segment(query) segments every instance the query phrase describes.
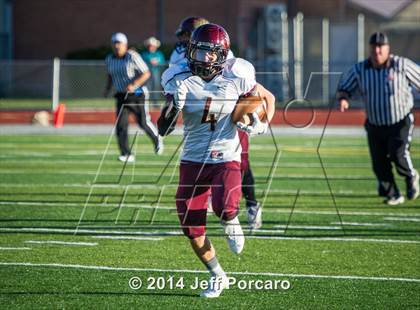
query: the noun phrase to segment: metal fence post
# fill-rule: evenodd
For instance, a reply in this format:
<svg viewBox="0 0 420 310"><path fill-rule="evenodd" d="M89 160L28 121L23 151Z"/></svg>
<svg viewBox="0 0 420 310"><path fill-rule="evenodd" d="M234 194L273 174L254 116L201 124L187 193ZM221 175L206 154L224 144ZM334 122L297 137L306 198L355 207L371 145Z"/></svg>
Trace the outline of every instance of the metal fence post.
<svg viewBox="0 0 420 310"><path fill-rule="evenodd" d="M363 14L359 14L358 17L357 29L358 29L357 37L358 43L357 41L358 51L358 62L363 61L365 57L364 58L365 40L365 18Z"/></svg>
<svg viewBox="0 0 420 310"><path fill-rule="evenodd" d="M58 106L59 102L60 76L60 60L57 56L53 61L53 72L52 91L52 109L54 112Z"/></svg>
<svg viewBox="0 0 420 310"><path fill-rule="evenodd" d="M323 74L322 89L322 96L324 103L324 104L328 104L329 96L329 73L328 75L329 69L329 19L325 18L322 21L322 70Z"/></svg>
<svg viewBox="0 0 420 310"><path fill-rule="evenodd" d="M303 98L303 91L302 87L303 85L302 81L303 73L303 18L304 18L303 14L299 12L294 19L294 56L295 66L294 72L295 96L298 100Z"/></svg>
<svg viewBox="0 0 420 310"><path fill-rule="evenodd" d="M282 72L283 88L282 92L283 96L283 100L287 100L289 97L289 81L288 83L289 75L289 54L288 21L288 16L286 12L281 12L282 28Z"/></svg>

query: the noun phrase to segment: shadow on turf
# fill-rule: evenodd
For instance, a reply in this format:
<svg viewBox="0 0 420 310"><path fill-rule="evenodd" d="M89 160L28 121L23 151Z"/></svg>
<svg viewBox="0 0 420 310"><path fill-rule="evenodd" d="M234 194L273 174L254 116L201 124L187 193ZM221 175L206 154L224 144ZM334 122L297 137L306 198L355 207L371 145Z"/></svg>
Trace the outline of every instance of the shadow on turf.
<svg viewBox="0 0 420 310"><path fill-rule="evenodd" d="M0 292L0 295L55 295L59 296L66 295L101 295L122 296L126 296L131 295L138 296L136 295L153 296L170 296L191 297L195 298L198 297L198 294L174 293L156 292Z"/></svg>
<svg viewBox="0 0 420 310"><path fill-rule="evenodd" d="M116 229L135 230L142 229L146 230L167 229L169 228L181 231L181 227L176 224L172 221L164 221L151 225L146 222L142 226L141 224L131 225L111 225L107 226L93 225L82 225L77 227L80 229L84 229L89 230L93 229L97 230ZM9 225L5 226L0 226L0 229L28 229L28 232L36 234L37 233L60 234L68 234L68 231L29 231L32 229L68 229L72 235L73 233L71 230L77 229L75 226L55 225L30 226L16 225ZM365 227L361 228L351 227L347 227L345 231L347 235L352 232L402 233L415 233L419 234L420 232L417 228L411 229L407 228L403 229L377 228L369 228ZM314 229L308 228L299 228L289 227L287 231L293 231L297 232L301 231L305 232L312 231L332 231L328 228L318 228ZM93 231L83 231L76 234L81 235L101 235L101 232ZM0 222L18 222L33 221L35 220L23 219L8 219L6 220L0 220ZM281 225L285 225L285 222L275 221L264 221L265 224ZM210 231L220 230L222 227L214 226L208 226L205 230ZM269 234L270 236L279 235L289 235L287 234L281 234L282 229L278 229L280 234ZM210 221L206 224L212 224L217 225L218 221ZM39 220L43 222L56 222L56 220ZM104 234L114 234L113 231L104 231ZM210 233L208 235L225 235L218 233L214 234ZM309 223L296 223L302 225L306 225ZM0 233L11 233L6 231L0 231ZM342 236L343 232L339 234L332 234ZM246 231L247 226L243 226L244 230ZM130 234L130 231L126 231L125 234ZM25 233L25 231L21 231L20 233ZM135 231L134 233L138 234L140 233Z"/></svg>
<svg viewBox="0 0 420 310"><path fill-rule="evenodd" d="M315 230L305 229L295 229L289 228L287 233L250 233L248 230L244 230L244 236L250 236L274 238L278 237L291 239L296 238L328 238L369 237L420 237L420 232L418 229L405 230L365 229L346 229L344 235L343 232L337 233L309 233ZM69 232L39 231L30 231L32 230L15 232L5 231L0 231L0 235L15 234L24 235L22 234L37 235L70 235L74 236L74 227L64 226L44 226L38 227L16 226L4 226L0 228L15 228L19 229L44 228L69 229ZM174 235L163 232L144 233L125 231L123 235L120 233L116 234L108 232L84 232L78 231L77 236L108 236L110 235L122 237L127 236L138 236L171 237L184 237L181 233L178 235ZM225 237L224 233L214 233L208 232L206 235L210 237ZM316 232L325 231L317 228ZM135 227L138 229L143 227ZM154 227L155 230L158 227Z"/></svg>

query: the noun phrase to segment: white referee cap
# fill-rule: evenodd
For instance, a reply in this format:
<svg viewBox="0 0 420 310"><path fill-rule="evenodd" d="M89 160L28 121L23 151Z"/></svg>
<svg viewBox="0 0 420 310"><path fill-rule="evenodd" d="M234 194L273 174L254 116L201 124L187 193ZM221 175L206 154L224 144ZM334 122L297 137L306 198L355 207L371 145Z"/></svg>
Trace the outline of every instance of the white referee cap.
<svg viewBox="0 0 420 310"><path fill-rule="evenodd" d="M122 43L127 44L128 40L127 41L127 37L124 33L118 32L116 33L114 33L111 38L111 42L113 43L118 42Z"/></svg>

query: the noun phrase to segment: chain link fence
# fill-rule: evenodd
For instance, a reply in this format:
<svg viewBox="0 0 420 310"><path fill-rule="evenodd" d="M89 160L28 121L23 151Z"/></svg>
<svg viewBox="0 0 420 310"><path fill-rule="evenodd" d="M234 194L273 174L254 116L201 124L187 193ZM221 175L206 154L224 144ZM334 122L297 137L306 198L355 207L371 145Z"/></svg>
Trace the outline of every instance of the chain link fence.
<svg viewBox="0 0 420 310"><path fill-rule="evenodd" d="M365 58L368 53L368 47L365 42L370 32L375 29L375 25L365 25L363 15L351 22L338 22L325 19L306 19L301 13L292 18L287 17L283 5L268 5L255 21L243 20L239 26L242 30L236 42L240 50L239 55L253 63L257 72L257 80L274 93L277 99L277 107L282 108L291 101L297 98L302 105L294 105L295 108L311 106L325 109L335 103L335 93L339 79L353 64ZM0 109L50 109L59 102L64 102L69 110L100 109L113 109L114 99L102 97L107 77L104 61L63 60L31 61L12 60L14 61L0 61ZM159 108L164 100L159 82L161 74L157 74L148 81L147 85L151 93L151 106ZM364 107L360 98L354 98L351 108ZM420 107L420 97L417 93L416 107ZM391 40L402 40L402 36L393 38L391 33ZM410 50L416 50L417 46L412 46ZM166 66L160 68L162 73Z"/></svg>
<svg viewBox="0 0 420 310"><path fill-rule="evenodd" d="M51 100L53 76L52 71L53 65L52 61L17 61L11 60L9 61L0 61L0 109L47 109L51 108Z"/></svg>

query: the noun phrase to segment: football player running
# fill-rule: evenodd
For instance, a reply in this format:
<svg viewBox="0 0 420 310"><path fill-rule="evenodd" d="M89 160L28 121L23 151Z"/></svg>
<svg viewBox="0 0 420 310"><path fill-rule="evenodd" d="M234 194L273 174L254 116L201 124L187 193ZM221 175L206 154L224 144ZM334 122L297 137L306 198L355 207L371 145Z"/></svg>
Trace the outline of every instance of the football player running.
<svg viewBox="0 0 420 310"><path fill-rule="evenodd" d="M242 150L241 157L242 190L242 193L245 199L248 221L251 231L258 229L262 226L262 208L255 195L255 182L251 167L249 160L249 134L247 134L246 129L238 132ZM190 39L192 32L201 25L208 24L208 20L202 17L193 16L183 19L175 33L178 39L178 42L170 57L169 66L178 65L188 67L186 53L187 45ZM229 48L227 59L234 58L234 55Z"/></svg>
<svg viewBox="0 0 420 310"><path fill-rule="evenodd" d="M219 296L224 288L228 287L228 279L217 259L214 247L206 235L206 222L208 198L211 194L213 211L221 220L230 250L238 255L243 250L245 239L238 218L239 205L241 194L241 172L240 168L241 150L236 123L232 121L232 113L239 98L258 95L267 101L267 120L270 121L274 113L274 96L255 80L255 71L252 64L241 58L226 59L230 48L229 34L220 26L215 24L206 24L197 28L193 33L186 52L188 67L182 64L169 67L162 75L162 83L167 100L158 121L158 128L161 135L167 135L174 129L178 115L182 110L184 131L184 147L181 159L179 184L176 196L176 208L183 232L189 239L194 252L210 272L209 286L200 296L211 298ZM255 114L254 122L245 128L250 134L262 134L267 131L268 123L262 123Z"/></svg>

